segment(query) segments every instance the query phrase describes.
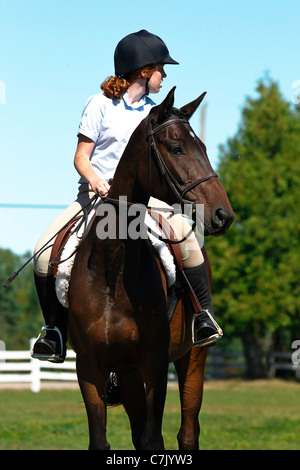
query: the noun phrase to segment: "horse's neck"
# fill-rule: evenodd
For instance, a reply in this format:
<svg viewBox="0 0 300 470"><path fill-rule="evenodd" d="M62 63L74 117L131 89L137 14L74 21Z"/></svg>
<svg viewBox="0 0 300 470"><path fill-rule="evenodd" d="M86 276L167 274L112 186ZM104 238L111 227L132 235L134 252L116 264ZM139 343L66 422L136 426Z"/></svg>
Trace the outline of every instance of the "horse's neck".
<svg viewBox="0 0 300 470"><path fill-rule="evenodd" d="M115 175L108 196L108 203L110 198L114 200L111 210L111 217L114 217L113 226L115 222L115 232L111 240L109 237L102 241L95 233L92 247L91 256L94 265L105 262L109 271L113 270L113 267L109 265L117 252L124 252L124 264L125 259L131 261L133 266L138 263L140 255L140 240L131 240L129 227L132 219L128 214L128 210L132 210L132 204L141 204L147 206L149 195L142 190L138 180L138 168L140 164L145 165L147 161L147 143L145 137L145 129L135 132L129 141L116 170ZM94 224L99 224L100 219L98 217ZM120 265L119 270L123 269Z"/></svg>
<svg viewBox="0 0 300 470"><path fill-rule="evenodd" d="M134 132L130 139L118 164L108 196L112 198L117 199L121 196L129 202L132 203L138 203L146 205L148 203L149 195L145 193L138 181L139 180L138 175L140 164L144 167L147 165L147 161L148 149L146 137L146 124L141 124Z"/></svg>
<svg viewBox="0 0 300 470"><path fill-rule="evenodd" d="M113 294L116 290L119 282L122 278L128 287L134 283L138 282L138 269L141 259L141 239L133 240L130 236L130 218L126 223L126 218L123 211L121 215L116 212L116 219L113 223L116 229L114 236L103 239L99 236L99 230L97 233L97 226L102 218L96 217L94 224L92 242L90 246L90 252L88 264L91 277L97 279L100 271L102 272L107 286Z"/></svg>

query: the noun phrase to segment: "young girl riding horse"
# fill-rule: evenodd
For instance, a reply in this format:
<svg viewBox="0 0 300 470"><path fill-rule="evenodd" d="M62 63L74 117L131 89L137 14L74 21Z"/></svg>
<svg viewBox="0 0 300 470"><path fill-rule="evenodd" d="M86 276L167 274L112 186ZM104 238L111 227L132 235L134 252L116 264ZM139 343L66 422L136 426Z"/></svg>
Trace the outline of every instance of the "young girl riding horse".
<svg viewBox="0 0 300 470"><path fill-rule="evenodd" d="M179 64L170 55L165 43L157 36L144 30L125 36L117 45L114 56L115 76L107 78L101 85L103 92L90 97L84 108L78 132L78 143L74 161L75 167L81 177L77 199L55 219L37 243L34 270L36 286L46 325L46 336L37 340L34 346L32 355L36 358L56 362L63 362L66 352L66 329L64 317L64 311L55 294L55 282L52 269L49 264L53 244L52 239L55 233L77 214L95 195L106 196L110 188L109 181L113 178L116 168L131 135L140 122L147 116L155 103L148 97L149 93L155 94L159 92L166 74L164 70L164 64ZM195 319L193 337L195 346L213 346L222 333L214 319L208 275L203 256L196 237L185 218L178 214L169 214L168 220L179 240L186 237L180 244L184 272L203 310ZM167 207L164 202L151 198L148 205L158 207Z"/></svg>

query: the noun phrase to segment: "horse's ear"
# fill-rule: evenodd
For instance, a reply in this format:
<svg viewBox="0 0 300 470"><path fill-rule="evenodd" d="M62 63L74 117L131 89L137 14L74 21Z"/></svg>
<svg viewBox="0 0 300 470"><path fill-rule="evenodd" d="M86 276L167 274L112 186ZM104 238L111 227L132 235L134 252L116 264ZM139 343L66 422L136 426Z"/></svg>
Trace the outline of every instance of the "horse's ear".
<svg viewBox="0 0 300 470"><path fill-rule="evenodd" d="M174 104L174 94L176 87L175 85L170 91L164 100L158 107L157 123L159 124L165 121L165 120L169 114Z"/></svg>
<svg viewBox="0 0 300 470"><path fill-rule="evenodd" d="M201 103L205 96L207 92L204 92L195 100L184 106L180 109L187 116L189 120Z"/></svg>

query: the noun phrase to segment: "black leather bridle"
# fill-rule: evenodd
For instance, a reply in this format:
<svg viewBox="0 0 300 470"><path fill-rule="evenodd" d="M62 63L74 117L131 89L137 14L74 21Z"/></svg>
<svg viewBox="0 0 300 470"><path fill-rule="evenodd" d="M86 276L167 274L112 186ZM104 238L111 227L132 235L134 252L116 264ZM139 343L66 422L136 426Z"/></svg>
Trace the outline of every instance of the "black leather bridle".
<svg viewBox="0 0 300 470"><path fill-rule="evenodd" d="M218 178L218 174L214 172L207 175L185 186L182 186L171 173L161 155L157 146L154 136L163 129L179 122L188 126L192 130L188 120L181 118L173 118L153 129L151 121L151 113L148 118L147 128L148 132L147 138L149 143L148 157L149 173L149 182L150 192L152 183L151 178L151 162L153 157L157 163L161 173L165 178L170 188L176 197L177 200L182 204L186 203L190 204L194 204L193 202L186 199L184 199L185 194L200 184L205 182L213 178Z"/></svg>

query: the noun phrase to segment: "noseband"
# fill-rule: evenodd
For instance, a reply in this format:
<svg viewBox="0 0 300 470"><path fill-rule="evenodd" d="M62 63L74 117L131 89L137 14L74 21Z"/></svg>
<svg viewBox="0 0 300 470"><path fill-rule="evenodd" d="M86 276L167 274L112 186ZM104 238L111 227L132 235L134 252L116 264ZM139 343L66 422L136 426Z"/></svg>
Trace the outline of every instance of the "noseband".
<svg viewBox="0 0 300 470"><path fill-rule="evenodd" d="M154 136L156 134L161 130L174 124L179 122L185 124L191 129L189 122L185 119L179 118L170 119L170 120L152 129L151 119L151 115L149 115L147 124L148 130L148 136L149 148L148 152L149 158L148 164L149 168L149 187L152 194L152 190L151 185L152 184L151 177L151 161L154 156L157 163L161 173L165 178L170 188L173 192L179 202L182 204L186 203L194 205L195 204L191 201L184 199L185 194L189 191L193 189L200 184L209 180L213 178L218 178L218 174L214 172L201 178L186 186L181 186L180 184L172 174L167 167L165 162L162 157L158 149Z"/></svg>

